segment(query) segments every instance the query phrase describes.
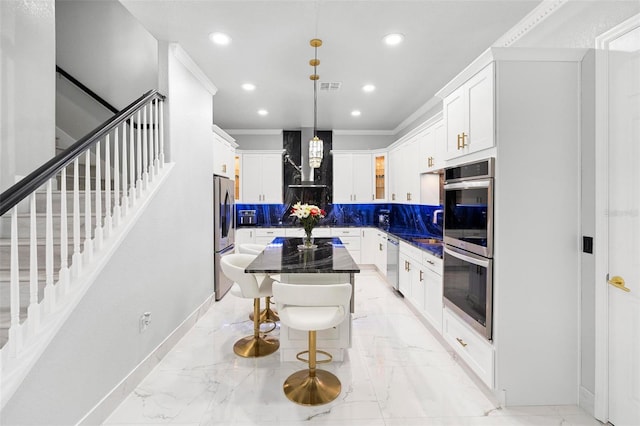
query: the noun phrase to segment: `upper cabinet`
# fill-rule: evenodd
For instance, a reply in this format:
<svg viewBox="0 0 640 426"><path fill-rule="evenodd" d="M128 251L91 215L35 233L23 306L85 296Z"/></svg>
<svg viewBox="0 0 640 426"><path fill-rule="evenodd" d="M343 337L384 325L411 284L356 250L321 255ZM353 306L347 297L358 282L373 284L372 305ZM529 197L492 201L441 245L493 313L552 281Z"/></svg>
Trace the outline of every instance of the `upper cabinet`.
<svg viewBox="0 0 640 426"><path fill-rule="evenodd" d="M494 117L494 63L490 63L455 90L446 96L443 101L443 111L445 127L446 148L447 160L467 154L495 146Z"/></svg>
<svg viewBox="0 0 640 426"><path fill-rule="evenodd" d="M374 185L374 175L372 155L370 152L348 152L332 151L333 161L333 203L368 203L375 200Z"/></svg>
<svg viewBox="0 0 640 426"><path fill-rule="evenodd" d="M374 151L373 156L374 180L374 201L387 201L388 181L388 171L387 156L386 152L375 153Z"/></svg>
<svg viewBox="0 0 640 426"><path fill-rule="evenodd" d="M214 159L214 174L226 177L230 179L235 179L235 152L238 145L236 144L234 139L223 130L214 124L212 128L214 139L214 147L213 151Z"/></svg>
<svg viewBox="0 0 640 426"><path fill-rule="evenodd" d="M282 203L282 188L283 184L282 157L282 150L269 150L267 151L246 151L241 153L240 158L240 172L241 188L240 201L243 203L256 204L277 204Z"/></svg>
<svg viewBox="0 0 640 426"><path fill-rule="evenodd" d="M412 137L406 141L393 148L389 153L390 172L391 176L390 181L391 202L410 204L420 204L420 179L418 171L418 157L419 145L421 134Z"/></svg>
<svg viewBox="0 0 640 426"><path fill-rule="evenodd" d="M445 167L445 161L447 156L446 135L446 129L444 121L439 114L439 119L427 128L421 135L419 139L419 148L418 173L426 173L436 171Z"/></svg>

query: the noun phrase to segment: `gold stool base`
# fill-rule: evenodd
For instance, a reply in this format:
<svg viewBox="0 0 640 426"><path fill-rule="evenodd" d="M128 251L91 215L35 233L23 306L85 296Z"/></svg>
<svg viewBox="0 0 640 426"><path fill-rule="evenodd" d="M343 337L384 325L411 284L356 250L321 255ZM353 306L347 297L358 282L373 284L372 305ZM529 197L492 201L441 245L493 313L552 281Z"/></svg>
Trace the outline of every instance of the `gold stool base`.
<svg viewBox="0 0 640 426"><path fill-rule="evenodd" d="M261 357L264 356L269 355L277 351L279 347L279 341L275 338L267 336L263 337L258 337L251 335L238 340L234 345L234 353L242 357L249 358Z"/></svg>
<svg viewBox="0 0 640 426"><path fill-rule="evenodd" d="M341 391L341 384L338 378L333 374L324 370L316 369L314 378L309 376L309 370L304 370L298 371L289 376L284 383L283 388L285 394L290 401L303 405L312 406L326 404L337 398Z"/></svg>
<svg viewBox="0 0 640 426"><path fill-rule="evenodd" d="M266 308L260 312L259 321L260 323L271 322L275 322L280 321L280 319L277 313L271 309L270 308ZM253 322L253 313L250 313L249 317Z"/></svg>

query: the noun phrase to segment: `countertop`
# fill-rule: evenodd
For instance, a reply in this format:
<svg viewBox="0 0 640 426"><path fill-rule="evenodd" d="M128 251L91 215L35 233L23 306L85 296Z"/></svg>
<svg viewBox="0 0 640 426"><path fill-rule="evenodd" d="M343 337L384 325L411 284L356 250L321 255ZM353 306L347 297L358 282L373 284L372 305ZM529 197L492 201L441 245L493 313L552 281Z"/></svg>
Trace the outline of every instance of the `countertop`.
<svg viewBox="0 0 640 426"><path fill-rule="evenodd" d="M421 249L426 251L430 254L441 259L443 258L443 242L441 237L436 237L429 235L417 234L414 230L403 228L398 228L392 227L388 228L384 228L365 226L381 230L398 238L406 243L413 245ZM322 225L318 225L317 228L347 228L354 227L361 228L364 226L354 225L342 225L338 226ZM271 225L267 228L300 228L300 225L286 224L280 225ZM253 229L266 227L259 225L240 225L236 229Z"/></svg>
<svg viewBox="0 0 640 426"><path fill-rule="evenodd" d="M300 237L277 237L258 255L254 261L245 268L245 272L254 273L359 273L360 269L338 237L328 238L315 238L314 243L318 247L311 250L307 249L299 250L298 246L301 242Z"/></svg>

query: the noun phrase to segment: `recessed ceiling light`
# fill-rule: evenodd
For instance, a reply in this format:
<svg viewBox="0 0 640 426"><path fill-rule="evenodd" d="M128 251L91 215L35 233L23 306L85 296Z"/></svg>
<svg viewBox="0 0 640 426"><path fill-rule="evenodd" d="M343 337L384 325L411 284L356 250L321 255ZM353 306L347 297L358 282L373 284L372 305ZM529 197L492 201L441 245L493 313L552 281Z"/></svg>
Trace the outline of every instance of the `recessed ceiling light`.
<svg viewBox="0 0 640 426"><path fill-rule="evenodd" d="M361 111L357 110L355 110L351 112L351 115L355 117L359 116L361 115Z"/></svg>
<svg viewBox="0 0 640 426"><path fill-rule="evenodd" d="M367 84L362 87L362 90L365 92L373 92L375 90L375 86L371 84Z"/></svg>
<svg viewBox="0 0 640 426"><path fill-rule="evenodd" d="M210 40L216 44L221 45L227 45L231 42L231 38L226 34L218 32L214 32L209 35Z"/></svg>
<svg viewBox="0 0 640 426"><path fill-rule="evenodd" d="M261 109L257 111L258 114L262 116L264 116L268 115L268 111L264 109Z"/></svg>
<svg viewBox="0 0 640 426"><path fill-rule="evenodd" d="M240 87L246 91L252 91L256 89L256 87L254 84L250 83L245 83Z"/></svg>
<svg viewBox="0 0 640 426"><path fill-rule="evenodd" d="M399 33L394 33L384 36L383 40L387 45L391 46L396 45L402 42L404 38L404 35Z"/></svg>

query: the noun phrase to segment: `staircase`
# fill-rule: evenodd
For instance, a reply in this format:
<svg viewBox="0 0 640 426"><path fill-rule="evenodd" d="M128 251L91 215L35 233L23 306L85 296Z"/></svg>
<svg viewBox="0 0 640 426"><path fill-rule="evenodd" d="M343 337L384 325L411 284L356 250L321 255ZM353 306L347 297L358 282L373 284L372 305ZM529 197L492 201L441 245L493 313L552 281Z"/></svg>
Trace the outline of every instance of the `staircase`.
<svg viewBox="0 0 640 426"><path fill-rule="evenodd" d="M26 202L18 207L17 224L18 235L17 242L18 270L20 301L19 319L22 323L27 317L27 308L32 303L42 304L46 283L60 283L61 271L67 270L72 263L74 250L73 213L68 210L65 220L66 228L66 242L58 238L54 238L51 245L51 254L52 270L51 277L47 281L47 248L46 244L47 198L47 190L38 190L35 194L35 203L36 243L32 246L30 237L32 217ZM0 348L4 347L8 340L10 321L11 246L11 217L6 215L0 218ZM53 212L51 216L52 231L54 236L62 236L61 229L63 221L60 213L62 205L62 191L58 188L51 191L51 205ZM32 247L36 250L35 257L37 268L35 294L31 295L31 253ZM106 196L111 197L111 203L115 204L113 190L108 195L104 191L100 194L102 207L101 216L106 217ZM84 178L80 181L79 205L84 208L86 198ZM96 191L92 190L89 194L92 213L96 211ZM66 206L73 206L73 193L67 192L65 196ZM67 176L67 187L73 187L73 168ZM84 222L80 222L80 241L84 241L85 231ZM95 189L95 177L91 185Z"/></svg>
<svg viewBox="0 0 640 426"><path fill-rule="evenodd" d="M105 249L122 235L122 230L143 205L156 184L161 181L165 172L163 125L163 96L151 90L115 116L0 195L0 378L2 382L1 409L9 399L36 360L91 284L96 265L105 260Z"/></svg>

